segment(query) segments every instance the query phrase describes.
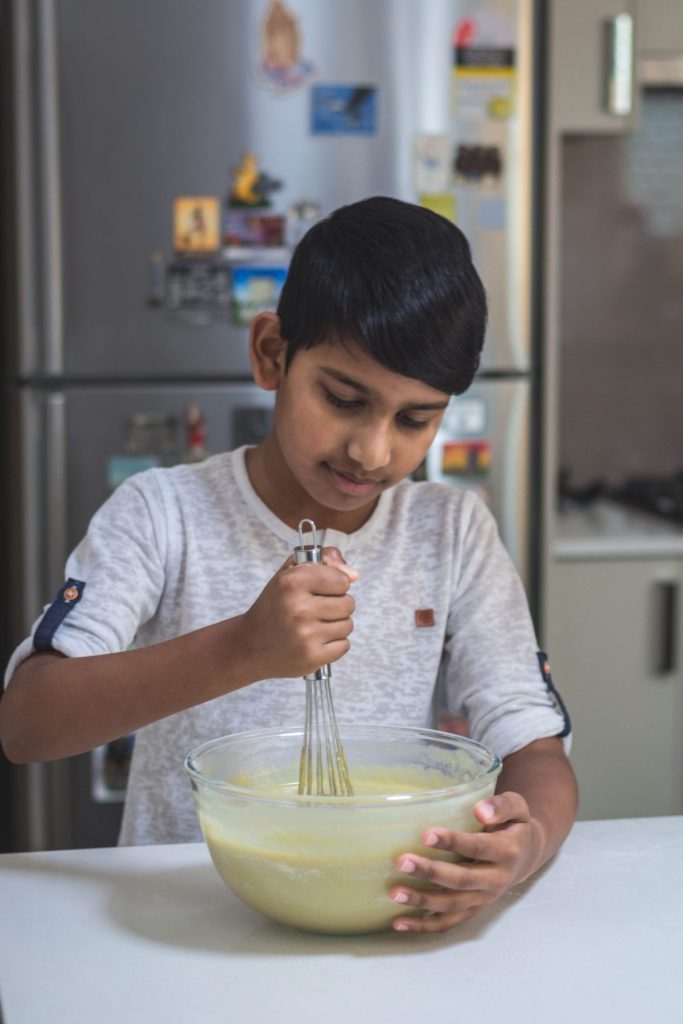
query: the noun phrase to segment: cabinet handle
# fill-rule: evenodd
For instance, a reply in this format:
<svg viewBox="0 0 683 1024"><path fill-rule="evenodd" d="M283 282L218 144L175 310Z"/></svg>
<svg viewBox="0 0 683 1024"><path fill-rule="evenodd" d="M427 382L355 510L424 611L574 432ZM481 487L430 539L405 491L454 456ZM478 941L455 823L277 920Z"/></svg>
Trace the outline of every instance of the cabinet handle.
<svg viewBox="0 0 683 1024"><path fill-rule="evenodd" d="M633 106L634 31L632 15L626 13L622 13L605 21L604 102L607 113L617 117L626 117L632 112Z"/></svg>
<svg viewBox="0 0 683 1024"><path fill-rule="evenodd" d="M656 584L658 596L660 629L659 634L658 655L655 668L656 673L660 675L666 675L676 671L676 628L678 597L678 587L676 582L663 582Z"/></svg>

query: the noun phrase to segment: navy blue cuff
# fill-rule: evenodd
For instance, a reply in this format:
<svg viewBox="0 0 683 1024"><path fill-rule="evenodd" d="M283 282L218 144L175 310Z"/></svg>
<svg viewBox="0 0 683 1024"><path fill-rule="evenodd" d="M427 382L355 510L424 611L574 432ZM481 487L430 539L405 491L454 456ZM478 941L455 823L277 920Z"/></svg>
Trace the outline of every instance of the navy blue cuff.
<svg viewBox="0 0 683 1024"><path fill-rule="evenodd" d="M564 722L564 726L562 730L558 735L560 738L565 737L571 732L571 720L565 704L560 694L553 683L551 675L549 659L547 653L542 651L537 651L537 657L541 673L556 710L562 715Z"/></svg>
<svg viewBox="0 0 683 1024"><path fill-rule="evenodd" d="M33 644L37 652L45 652L53 650L52 641L55 633L65 618L80 600L86 585L85 582L69 578L64 584L36 627L33 637Z"/></svg>

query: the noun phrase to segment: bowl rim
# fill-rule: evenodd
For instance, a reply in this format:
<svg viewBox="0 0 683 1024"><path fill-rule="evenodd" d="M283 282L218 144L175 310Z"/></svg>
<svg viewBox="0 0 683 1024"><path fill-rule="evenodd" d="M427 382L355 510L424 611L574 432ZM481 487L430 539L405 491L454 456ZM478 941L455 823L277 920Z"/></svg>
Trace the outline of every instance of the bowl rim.
<svg viewBox="0 0 683 1024"><path fill-rule="evenodd" d="M475 792L494 780L502 769L502 763L497 754L483 744L461 735L428 728L367 723L340 725L339 729L343 743L347 732L392 732L435 741L445 741L480 755L484 753L491 763L477 779L438 788L410 793L386 793L379 795L334 797L329 795L301 795L297 793L282 797L255 793L251 790L207 775L197 767L196 760L203 754L223 744L226 740L243 741L253 738L298 736L303 739L303 729L299 726L251 730L223 735L198 745L185 758L184 767L194 783L245 801L282 806L297 806L322 804L328 807L395 807L434 802L469 790Z"/></svg>

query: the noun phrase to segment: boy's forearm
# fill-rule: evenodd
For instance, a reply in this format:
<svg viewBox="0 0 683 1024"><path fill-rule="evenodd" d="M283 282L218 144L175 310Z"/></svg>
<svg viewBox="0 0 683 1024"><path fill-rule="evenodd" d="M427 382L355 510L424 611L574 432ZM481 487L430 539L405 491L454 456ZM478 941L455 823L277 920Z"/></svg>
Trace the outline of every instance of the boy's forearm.
<svg viewBox="0 0 683 1024"><path fill-rule="evenodd" d="M0 702L0 741L9 759L18 763L49 760L78 754L155 721L244 686L258 677L254 660L244 641L242 615L159 644L126 652L89 657L65 658L54 655L34 656L20 666Z"/></svg>
<svg viewBox="0 0 683 1024"><path fill-rule="evenodd" d="M0 740L8 757L16 763L54 759L80 753L151 723L263 679L300 677L320 666L337 660L348 651L354 601L347 591L356 574L345 565L331 564L294 566L291 559L275 573L252 606L242 614L152 646L121 653L67 659L54 654L30 657L19 667L0 704ZM335 549L325 549L328 558Z"/></svg>
<svg viewBox="0 0 683 1024"><path fill-rule="evenodd" d="M557 852L573 825L578 807L578 791L573 770L559 739L547 738L533 743L504 759L503 768L499 776L496 789L498 793L509 791L519 793L527 802L532 817L537 824L537 845L532 862L518 881L528 877Z"/></svg>

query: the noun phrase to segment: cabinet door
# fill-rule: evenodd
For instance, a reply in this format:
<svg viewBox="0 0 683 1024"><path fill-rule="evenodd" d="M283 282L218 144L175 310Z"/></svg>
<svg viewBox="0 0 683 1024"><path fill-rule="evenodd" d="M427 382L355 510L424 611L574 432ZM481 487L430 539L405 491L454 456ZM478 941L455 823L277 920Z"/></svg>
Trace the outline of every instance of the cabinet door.
<svg viewBox="0 0 683 1024"><path fill-rule="evenodd" d="M549 79L551 122L557 132L617 134L632 130L635 123L635 113L610 113L607 108L608 79L616 73L618 81L624 83L629 59L633 78L633 50L623 35L619 33L620 45L616 58L608 37L616 28L615 18L627 14L635 21L635 0L554 0L550 6L549 43ZM634 90L631 85L630 94L633 99Z"/></svg>
<svg viewBox="0 0 683 1024"><path fill-rule="evenodd" d="M556 682L568 705L574 728L572 759L581 790L580 817L585 819L677 814L683 812L683 673L681 666L683 628L680 594L683 577L683 562L677 560L579 561L556 562L552 565L547 640Z"/></svg>
<svg viewBox="0 0 683 1024"><path fill-rule="evenodd" d="M679 58L683 55L683 5L680 0L637 0L638 16L638 53L661 56L667 54L672 54Z"/></svg>

